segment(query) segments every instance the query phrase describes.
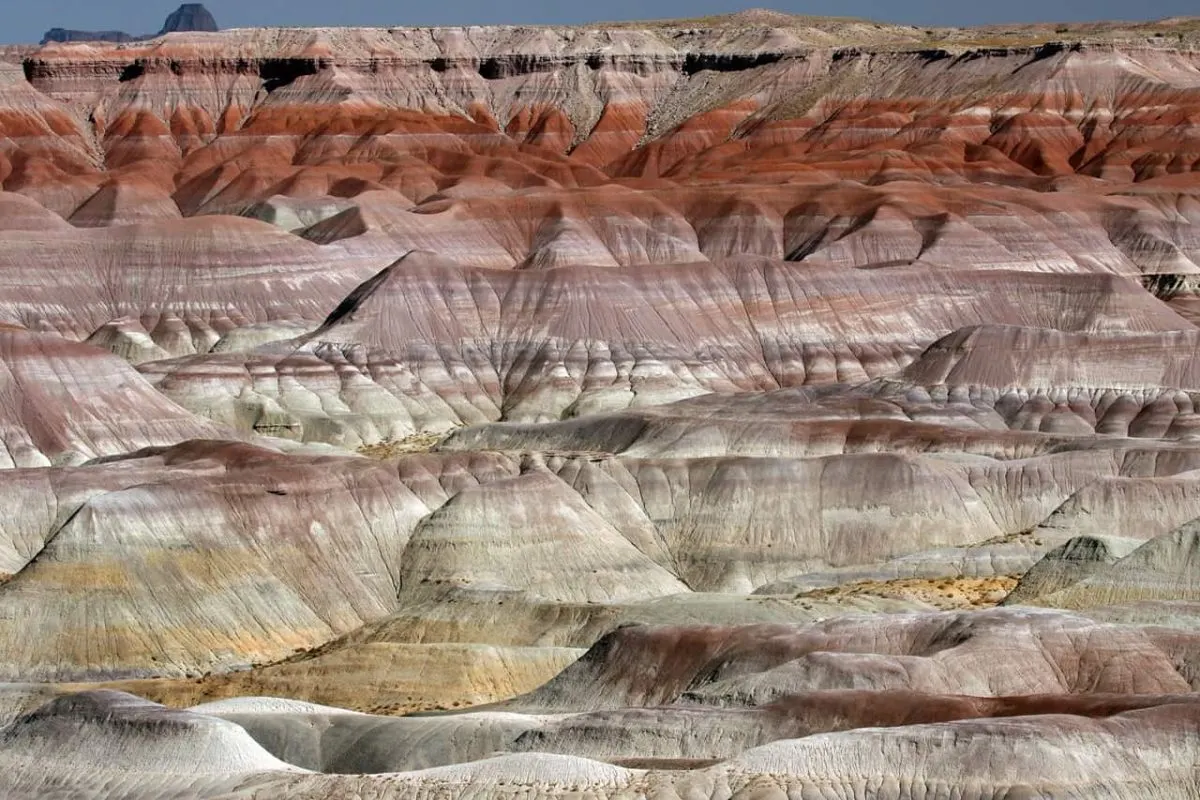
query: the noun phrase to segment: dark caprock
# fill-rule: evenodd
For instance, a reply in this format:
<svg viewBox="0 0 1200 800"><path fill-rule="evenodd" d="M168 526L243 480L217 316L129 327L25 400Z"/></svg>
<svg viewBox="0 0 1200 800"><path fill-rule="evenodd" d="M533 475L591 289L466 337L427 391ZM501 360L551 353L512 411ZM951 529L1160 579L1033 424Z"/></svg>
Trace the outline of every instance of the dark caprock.
<svg viewBox="0 0 1200 800"><path fill-rule="evenodd" d="M162 35L173 32L217 32L219 28L213 15L200 3L185 3L174 12L168 16L157 35Z"/></svg>

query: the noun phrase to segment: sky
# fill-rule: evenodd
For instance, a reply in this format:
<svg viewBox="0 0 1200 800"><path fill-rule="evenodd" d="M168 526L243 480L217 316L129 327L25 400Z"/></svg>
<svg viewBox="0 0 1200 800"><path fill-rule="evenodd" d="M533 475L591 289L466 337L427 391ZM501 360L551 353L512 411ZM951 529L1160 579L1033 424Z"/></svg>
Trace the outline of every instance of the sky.
<svg viewBox="0 0 1200 800"><path fill-rule="evenodd" d="M1009 0L998 2L927 0L732 0L604 0L595 3L576 0L531 0L500 2L493 0L427 0L423 2L398 2L394 0L202 0L222 28L258 26L406 26L513 23L548 24L699 16L737 11L750 7L768 7L791 13L863 17L883 21L921 25L958 25L1016 22L1066 22L1100 19L1150 19L1187 14L1200 15L1200 4L1195 0ZM0 0L0 43L37 42L48 28L59 27L88 30L123 30L132 34L155 33L181 0Z"/></svg>

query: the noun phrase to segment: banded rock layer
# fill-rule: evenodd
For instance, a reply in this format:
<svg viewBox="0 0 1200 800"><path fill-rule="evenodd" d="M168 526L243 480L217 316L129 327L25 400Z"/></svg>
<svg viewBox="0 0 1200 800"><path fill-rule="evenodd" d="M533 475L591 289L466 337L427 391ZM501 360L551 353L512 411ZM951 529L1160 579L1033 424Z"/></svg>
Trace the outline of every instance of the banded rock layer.
<svg viewBox="0 0 1200 800"><path fill-rule="evenodd" d="M1196 518L1200 518L1200 282L1200 30L1195 21L935 30L750 11L724 19L571 28L283 29L171 34L121 45L66 43L0 49L0 795L81 797L566 797L1195 798L1200 717Z"/></svg>

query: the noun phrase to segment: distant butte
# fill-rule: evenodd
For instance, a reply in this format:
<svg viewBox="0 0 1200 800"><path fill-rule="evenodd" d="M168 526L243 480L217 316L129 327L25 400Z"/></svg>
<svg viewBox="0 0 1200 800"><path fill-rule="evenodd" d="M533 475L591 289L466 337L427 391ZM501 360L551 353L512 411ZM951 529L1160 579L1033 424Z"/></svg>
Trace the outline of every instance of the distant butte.
<svg viewBox="0 0 1200 800"><path fill-rule="evenodd" d="M168 16L158 35L162 35L174 32L218 32L219 28L213 15L200 3L184 3L177 10Z"/></svg>
<svg viewBox="0 0 1200 800"><path fill-rule="evenodd" d="M1200 799L1200 19L932 28L753 11L722 17L564 27L242 28L116 44L0 48L0 798L353 798L781 800ZM200 6L184 6L163 31L216 27Z"/></svg>
<svg viewBox="0 0 1200 800"><path fill-rule="evenodd" d="M88 31L68 29L56 27L46 31L41 41L42 45L54 42L64 43L86 41L97 41L119 43L134 41L135 37L123 31Z"/></svg>
<svg viewBox="0 0 1200 800"><path fill-rule="evenodd" d="M219 28L213 15L201 3L185 3L167 17L161 29L155 35L135 36L120 30L97 31L77 30L58 27L52 28L45 33L41 41L43 45L54 42L60 43L77 42L102 42L121 43L139 41L175 32L218 32Z"/></svg>

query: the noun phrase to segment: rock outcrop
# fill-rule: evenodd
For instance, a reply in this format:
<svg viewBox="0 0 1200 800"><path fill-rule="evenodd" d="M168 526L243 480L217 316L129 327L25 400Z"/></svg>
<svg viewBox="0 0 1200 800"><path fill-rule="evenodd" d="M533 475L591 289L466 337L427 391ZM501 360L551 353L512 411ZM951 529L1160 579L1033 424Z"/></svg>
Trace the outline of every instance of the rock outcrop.
<svg viewBox="0 0 1200 800"><path fill-rule="evenodd" d="M190 32L217 32L219 29L213 15L200 3L185 3L167 17L162 27L155 36L162 36L169 33ZM94 42L123 43L140 41L154 37L133 35L120 31L92 31L67 29L56 27L47 31L41 41L42 45L53 43L81 43Z"/></svg>

